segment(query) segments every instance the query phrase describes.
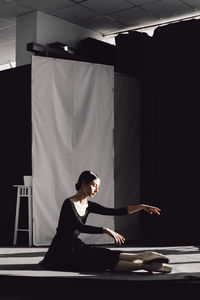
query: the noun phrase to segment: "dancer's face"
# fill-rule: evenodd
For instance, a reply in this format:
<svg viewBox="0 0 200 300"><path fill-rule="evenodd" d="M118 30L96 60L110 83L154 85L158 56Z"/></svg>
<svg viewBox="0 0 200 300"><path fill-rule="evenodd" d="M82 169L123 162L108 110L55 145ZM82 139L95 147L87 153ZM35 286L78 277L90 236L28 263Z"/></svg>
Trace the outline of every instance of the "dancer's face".
<svg viewBox="0 0 200 300"><path fill-rule="evenodd" d="M100 183L100 179L98 178L97 178L93 180L88 184L84 184L83 189L86 196L90 197L94 197L99 190Z"/></svg>

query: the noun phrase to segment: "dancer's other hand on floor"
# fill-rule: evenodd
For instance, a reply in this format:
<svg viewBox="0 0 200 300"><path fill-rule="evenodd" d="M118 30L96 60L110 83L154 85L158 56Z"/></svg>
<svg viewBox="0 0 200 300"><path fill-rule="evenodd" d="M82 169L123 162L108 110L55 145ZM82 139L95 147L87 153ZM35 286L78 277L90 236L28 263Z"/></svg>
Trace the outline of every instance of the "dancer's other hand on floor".
<svg viewBox="0 0 200 300"><path fill-rule="evenodd" d="M114 237L115 242L119 244L123 244L125 242L125 238L121 235L114 231L108 228L104 228L104 233L105 233L112 237L113 239Z"/></svg>

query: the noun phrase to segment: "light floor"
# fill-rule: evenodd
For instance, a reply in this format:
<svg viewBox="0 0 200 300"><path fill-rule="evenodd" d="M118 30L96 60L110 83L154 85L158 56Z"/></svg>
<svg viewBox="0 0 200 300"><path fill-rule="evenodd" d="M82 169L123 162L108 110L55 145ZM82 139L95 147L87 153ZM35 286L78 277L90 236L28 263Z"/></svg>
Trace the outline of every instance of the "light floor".
<svg viewBox="0 0 200 300"><path fill-rule="evenodd" d="M172 273L168 274L149 274L148 272L140 270L130 273L100 272L102 273L90 272L63 272L42 270L38 264L45 254L48 248L37 247L17 248L19 247L7 248L0 248L0 276L11 276L40 277L47 277L66 278L73 279L71 278L87 279L87 278L96 280L101 279L105 280L136 281L149 281L155 280L159 281L176 280L189 280L200 281L200 251L198 246L176 246L174 247L151 247L147 248L137 247L108 247L114 251L119 250L125 252L134 253L151 250L159 252L169 257L172 268Z"/></svg>

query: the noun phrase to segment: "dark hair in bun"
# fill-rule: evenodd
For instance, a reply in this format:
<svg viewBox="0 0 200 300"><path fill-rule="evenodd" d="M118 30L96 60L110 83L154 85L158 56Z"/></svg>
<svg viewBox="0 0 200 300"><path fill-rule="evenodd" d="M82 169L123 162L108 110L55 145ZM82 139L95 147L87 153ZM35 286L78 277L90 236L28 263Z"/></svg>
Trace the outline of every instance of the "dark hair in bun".
<svg viewBox="0 0 200 300"><path fill-rule="evenodd" d="M88 184L95 179L100 178L97 175L90 171L83 171L80 175L78 179L78 181L75 185L76 190L78 191L81 187L83 181Z"/></svg>

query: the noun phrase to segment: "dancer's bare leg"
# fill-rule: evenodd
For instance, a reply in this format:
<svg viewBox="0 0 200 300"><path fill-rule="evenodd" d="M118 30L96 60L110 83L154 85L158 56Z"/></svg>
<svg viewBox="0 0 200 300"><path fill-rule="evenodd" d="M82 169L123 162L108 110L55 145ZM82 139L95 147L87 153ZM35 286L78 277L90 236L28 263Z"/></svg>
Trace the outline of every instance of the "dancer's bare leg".
<svg viewBox="0 0 200 300"><path fill-rule="evenodd" d="M164 256L163 255L156 252L148 251L143 251L145 252L137 253L138 254L128 253L124 252L120 253L119 259L122 260L131 262L138 259L143 261L144 262L149 260L162 259L164 263L165 262L168 262L168 258Z"/></svg>
<svg viewBox="0 0 200 300"><path fill-rule="evenodd" d="M127 271L127 272L134 271L144 269L143 261L141 260L135 260L131 262L132 261L120 260L119 260L115 268L114 267L114 271L120 271L118 272L122 271L120 272Z"/></svg>
<svg viewBox="0 0 200 300"><path fill-rule="evenodd" d="M148 251L148 252L134 254L132 253L128 253L124 252L120 253L118 263L114 270L115 271L134 271L143 269L143 270L147 269L145 265L143 263L143 257L147 257L147 256L152 254L152 252ZM144 254L146 253L146 255Z"/></svg>
<svg viewBox="0 0 200 300"><path fill-rule="evenodd" d="M155 272L166 273L170 273L172 269L169 265L164 263L158 262L153 263L149 264L145 264L142 260L136 259L138 260L129 261L123 260L119 260L116 266L113 270L113 271L122 272L130 272L139 270L143 270L147 271L151 273Z"/></svg>
<svg viewBox="0 0 200 300"><path fill-rule="evenodd" d="M140 256L140 253L136 254L123 252L121 254L120 252L119 258L120 260L127 261L131 262L138 259L142 260Z"/></svg>
<svg viewBox="0 0 200 300"><path fill-rule="evenodd" d="M147 251L146 252L138 253L137 254L121 252L119 256L119 260L114 270L115 271L125 271L129 272L130 271L145 270L151 272L155 271L162 272L166 273L171 272L171 267L168 265L164 263L160 262L155 262L148 264L144 262L149 259L148 258L159 254L155 252Z"/></svg>

